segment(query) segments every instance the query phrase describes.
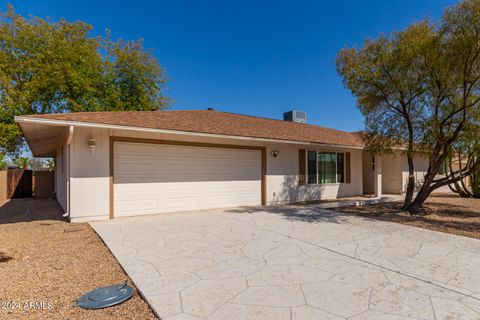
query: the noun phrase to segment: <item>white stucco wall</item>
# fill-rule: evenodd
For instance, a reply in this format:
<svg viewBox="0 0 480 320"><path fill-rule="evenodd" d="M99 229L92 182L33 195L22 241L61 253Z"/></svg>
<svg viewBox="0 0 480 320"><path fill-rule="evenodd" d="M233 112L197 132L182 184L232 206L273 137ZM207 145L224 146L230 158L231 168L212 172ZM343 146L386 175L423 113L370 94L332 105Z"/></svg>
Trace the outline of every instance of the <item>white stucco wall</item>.
<svg viewBox="0 0 480 320"><path fill-rule="evenodd" d="M363 190L362 181L362 151L327 147L320 147L316 148L299 145L277 145L271 144L267 146L267 204L281 204L301 201L327 199L332 199L342 197L361 195ZM305 148L310 150L343 152L347 151L351 153L351 183L347 184L343 183L338 183L298 186L298 149ZM281 151L277 159L270 156L270 151L275 149Z"/></svg>
<svg viewBox="0 0 480 320"><path fill-rule="evenodd" d="M56 161L55 180L55 184L56 198L58 202L64 211L65 213L68 210L67 205L67 186L68 176L67 178L68 172L68 162L66 158L68 150L65 144L61 143L57 148L55 157Z"/></svg>
<svg viewBox="0 0 480 320"><path fill-rule="evenodd" d="M67 143L69 132L68 126L63 131L63 133L59 135L55 155L55 161L56 166L55 171L55 188L56 198L58 202L62 208L64 212L68 212L69 201L68 194L68 188L70 173L71 161L70 148Z"/></svg>
<svg viewBox="0 0 480 320"><path fill-rule="evenodd" d="M395 151L395 152L387 154L382 155L382 192L385 194L398 194L402 193L402 158L402 153L399 151Z"/></svg>
<svg viewBox="0 0 480 320"><path fill-rule="evenodd" d="M103 219L108 219L109 211L109 130L102 129L80 128L76 126L71 146L71 152L72 156L71 160L70 197L70 217L72 221ZM88 141L90 137L96 138L96 145L93 154L88 146Z"/></svg>
<svg viewBox="0 0 480 320"><path fill-rule="evenodd" d="M385 194L400 194L405 192L408 179L408 163L406 155L403 150L396 150L391 153L381 155L382 161L382 192ZM371 152L363 152L363 189L364 193L373 194L374 186L374 175L371 163ZM418 180L422 180L428 169L428 158L421 155L415 155L414 160L415 178Z"/></svg>
<svg viewBox="0 0 480 320"><path fill-rule="evenodd" d="M415 180L423 180L424 177L428 169L429 164L429 160L426 156L418 155L414 155L414 160ZM408 183L408 176L409 174L407 157L405 153L402 153L402 192L406 192L406 187Z"/></svg>
<svg viewBox="0 0 480 320"><path fill-rule="evenodd" d="M110 197L109 138L111 136L166 140L173 140L240 145L265 146L267 159L266 192L267 204L278 204L304 200L325 199L358 195L362 194L362 150L331 148L315 148L300 144L270 143L248 140L198 137L182 135L150 133L135 131L82 128L76 127L74 133L72 144L71 174L70 217L72 221L96 220L109 218ZM351 153L351 184L334 184L298 186L298 152L299 148L313 149L321 151L347 151ZM88 138L96 139L96 147L92 155L88 145ZM274 150L279 151L278 157L274 158L270 153Z"/></svg>

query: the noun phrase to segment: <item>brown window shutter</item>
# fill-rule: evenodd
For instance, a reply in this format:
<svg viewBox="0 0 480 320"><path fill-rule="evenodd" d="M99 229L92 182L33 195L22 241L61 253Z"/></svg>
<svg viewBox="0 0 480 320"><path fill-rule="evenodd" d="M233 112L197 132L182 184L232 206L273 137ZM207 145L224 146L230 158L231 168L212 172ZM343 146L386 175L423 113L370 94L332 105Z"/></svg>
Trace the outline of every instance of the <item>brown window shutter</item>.
<svg viewBox="0 0 480 320"><path fill-rule="evenodd" d="M306 150L304 149L299 149L298 159L299 169L299 185L302 186L306 185Z"/></svg>
<svg viewBox="0 0 480 320"><path fill-rule="evenodd" d="M352 183L351 182L351 156L350 152L346 152L345 155L345 164L346 168L345 179L346 177L345 182L348 184Z"/></svg>

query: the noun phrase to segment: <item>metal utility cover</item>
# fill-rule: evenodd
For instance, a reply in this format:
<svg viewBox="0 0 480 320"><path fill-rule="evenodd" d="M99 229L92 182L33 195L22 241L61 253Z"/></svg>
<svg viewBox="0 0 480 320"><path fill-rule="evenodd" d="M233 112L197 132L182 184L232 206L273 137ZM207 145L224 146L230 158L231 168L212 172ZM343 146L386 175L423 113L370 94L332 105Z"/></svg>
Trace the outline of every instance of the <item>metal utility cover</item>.
<svg viewBox="0 0 480 320"><path fill-rule="evenodd" d="M78 299L76 303L78 307L85 309L99 309L108 307L116 305L124 302L131 298L134 292L134 289L126 284L109 286L96 289L89 292L85 294Z"/></svg>

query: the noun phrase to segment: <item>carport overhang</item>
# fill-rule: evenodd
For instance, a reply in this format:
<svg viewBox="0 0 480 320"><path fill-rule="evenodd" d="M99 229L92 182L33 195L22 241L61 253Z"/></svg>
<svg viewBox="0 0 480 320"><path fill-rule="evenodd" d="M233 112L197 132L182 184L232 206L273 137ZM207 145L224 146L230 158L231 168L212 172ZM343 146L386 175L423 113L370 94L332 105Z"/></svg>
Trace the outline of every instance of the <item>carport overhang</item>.
<svg viewBox="0 0 480 320"><path fill-rule="evenodd" d="M17 120L29 147L34 157L55 157L58 146L71 138L73 131L73 126L65 125L55 125Z"/></svg>

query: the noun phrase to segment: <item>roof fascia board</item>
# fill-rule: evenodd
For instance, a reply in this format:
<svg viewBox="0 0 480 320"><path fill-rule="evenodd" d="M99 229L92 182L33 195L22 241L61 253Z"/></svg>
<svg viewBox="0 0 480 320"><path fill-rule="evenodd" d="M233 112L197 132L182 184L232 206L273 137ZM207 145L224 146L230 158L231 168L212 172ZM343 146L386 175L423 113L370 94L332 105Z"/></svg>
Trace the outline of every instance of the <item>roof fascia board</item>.
<svg viewBox="0 0 480 320"><path fill-rule="evenodd" d="M20 116L16 116L14 121L20 124L25 123L32 123L49 125L83 127L91 127L108 129L137 131L184 135L219 138L244 140L255 141L278 143L299 144L306 145L330 147L334 147L363 150L363 147L337 144L316 143L312 142L287 140L263 138L229 135L206 133L174 130L150 128L107 124L63 120L45 119L26 117Z"/></svg>

